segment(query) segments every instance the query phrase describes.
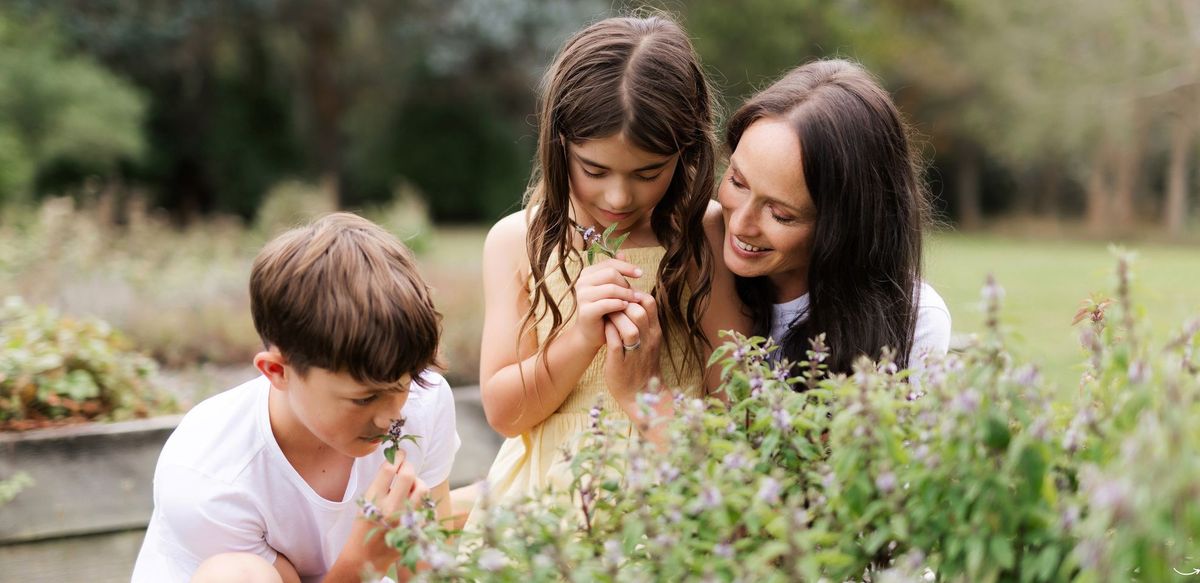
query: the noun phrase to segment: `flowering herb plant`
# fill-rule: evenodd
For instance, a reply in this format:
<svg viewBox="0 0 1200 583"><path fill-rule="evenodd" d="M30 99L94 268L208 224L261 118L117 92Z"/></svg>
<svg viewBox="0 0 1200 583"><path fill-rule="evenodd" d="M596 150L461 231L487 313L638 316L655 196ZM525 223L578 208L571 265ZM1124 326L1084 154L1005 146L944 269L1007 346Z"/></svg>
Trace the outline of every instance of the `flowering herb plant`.
<svg viewBox="0 0 1200 583"><path fill-rule="evenodd" d="M582 236L587 255L587 260L589 265L594 263L598 255L604 255L615 258L621 246L630 234L628 232L615 238L611 238L619 223L613 223L601 233L593 227L586 227L576 224L574 226L577 232Z"/></svg>
<svg viewBox="0 0 1200 583"><path fill-rule="evenodd" d="M919 371L899 370L886 349L878 360L859 359L852 374L830 374L823 364L829 350L818 336L802 363L779 362L772 341L735 335L712 356L721 367L727 401L676 396L672 419L654 419L654 401L671 393L643 394L635 423L666 423L671 440L663 450L630 435L628 417L596 408L577 444L562 454L570 469L569 485L498 506L484 503L480 531L462 534L459 550L438 545L448 532L428 516L423 523L393 529L389 542L429 566L417 579L493 581L897 581L1167 581L1200 568L1200 506L1194 503L1200 476L1200 365L1196 360L1200 319L1189 321L1166 345L1153 345L1137 319L1129 288L1129 258L1118 258L1118 291L1107 311L1090 308L1079 324L1088 361L1077 390L1051 387L1035 366L1018 362L1006 349L999 308L1004 291L991 279L983 291L988 331L944 358L930 358Z"/></svg>
<svg viewBox="0 0 1200 583"><path fill-rule="evenodd" d="M403 428L405 424L405 418L393 418L386 433L376 436L376 438L382 440L382 444L384 448L384 454L388 463L395 463L395 456L401 442L405 441L416 442L418 436L403 433Z"/></svg>

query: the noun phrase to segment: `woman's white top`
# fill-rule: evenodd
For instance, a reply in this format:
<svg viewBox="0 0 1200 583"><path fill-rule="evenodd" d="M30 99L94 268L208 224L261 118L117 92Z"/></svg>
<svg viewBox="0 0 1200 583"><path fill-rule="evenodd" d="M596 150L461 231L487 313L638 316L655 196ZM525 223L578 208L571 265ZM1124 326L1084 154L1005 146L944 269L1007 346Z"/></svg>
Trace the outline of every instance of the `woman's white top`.
<svg viewBox="0 0 1200 583"><path fill-rule="evenodd" d="M918 367L926 355L931 354L944 355L948 351L951 334L951 317L945 302L935 290L926 283L922 283L919 290L918 310L913 343L909 356L910 367ZM777 341L781 341L789 328L800 315L806 313L809 305L809 297L807 293L796 299L773 305L773 311L770 336Z"/></svg>

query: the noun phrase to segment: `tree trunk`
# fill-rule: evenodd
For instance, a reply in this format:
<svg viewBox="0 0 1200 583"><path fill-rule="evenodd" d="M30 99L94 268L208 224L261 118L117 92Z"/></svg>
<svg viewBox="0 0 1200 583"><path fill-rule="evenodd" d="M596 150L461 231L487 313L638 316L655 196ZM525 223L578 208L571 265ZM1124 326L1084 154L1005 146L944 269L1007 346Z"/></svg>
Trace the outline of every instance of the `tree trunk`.
<svg viewBox="0 0 1200 583"><path fill-rule="evenodd" d="M1108 158L1106 145L1100 143L1097 147L1090 170L1086 191L1086 216L1088 228L1094 235L1104 234L1109 224L1109 194L1106 173Z"/></svg>
<svg viewBox="0 0 1200 583"><path fill-rule="evenodd" d="M304 71L311 109L311 123L315 160L319 174L319 185L331 199L336 209L342 207L342 137L341 126L344 104L336 75L338 70L338 36L337 25L340 10L336 3L325 0L320 0L309 5L306 13L305 30L308 52Z"/></svg>
<svg viewBox="0 0 1200 583"><path fill-rule="evenodd" d="M1058 162L1051 161L1039 171L1040 183L1040 195L1036 208L1039 213L1055 218L1059 216L1062 206L1062 170Z"/></svg>
<svg viewBox="0 0 1200 583"><path fill-rule="evenodd" d="M1177 237L1183 234L1188 216L1187 200L1188 186L1189 156L1192 142L1195 136L1195 129L1185 113L1185 118L1176 122L1172 127L1167 176L1167 188L1163 219L1164 227L1170 236Z"/></svg>
<svg viewBox="0 0 1200 583"><path fill-rule="evenodd" d="M1135 202L1142 156L1142 140L1140 124L1132 123L1131 135L1116 148L1116 153L1112 198L1112 217L1115 226L1119 231L1128 232L1133 228L1136 216L1135 209Z"/></svg>
<svg viewBox="0 0 1200 583"><path fill-rule="evenodd" d="M961 156L957 163L956 180L956 192L959 221L960 226L965 230L977 229L982 223L980 171L980 157L977 149L971 146L960 149Z"/></svg>

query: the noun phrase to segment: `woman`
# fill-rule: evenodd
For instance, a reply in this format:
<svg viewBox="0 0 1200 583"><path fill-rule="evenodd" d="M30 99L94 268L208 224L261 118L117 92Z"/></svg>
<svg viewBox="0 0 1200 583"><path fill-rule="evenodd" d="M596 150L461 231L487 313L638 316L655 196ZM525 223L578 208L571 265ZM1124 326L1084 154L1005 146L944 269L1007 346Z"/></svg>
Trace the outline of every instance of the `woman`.
<svg viewBox="0 0 1200 583"><path fill-rule="evenodd" d="M722 256L727 266L737 277L737 292L752 314L756 334L768 335L781 344L783 356L794 362L804 360L812 338L824 332L829 355L825 362L833 373L850 373L854 361L864 354L877 360L885 346L894 349L897 367L919 366L923 354L947 352L950 334L950 315L938 293L922 282L922 227L926 209L918 164L902 120L888 93L861 66L842 60L825 60L802 65L750 99L730 119L726 135L731 161L717 193L727 227Z"/></svg>

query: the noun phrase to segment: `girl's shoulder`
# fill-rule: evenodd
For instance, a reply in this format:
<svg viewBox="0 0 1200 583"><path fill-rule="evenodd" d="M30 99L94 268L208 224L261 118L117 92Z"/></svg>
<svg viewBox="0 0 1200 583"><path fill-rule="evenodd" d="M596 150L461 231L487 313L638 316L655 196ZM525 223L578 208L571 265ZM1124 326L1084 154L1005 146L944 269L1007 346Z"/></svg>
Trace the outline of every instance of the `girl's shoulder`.
<svg viewBox="0 0 1200 583"><path fill-rule="evenodd" d="M526 238L528 230L527 222L528 218L526 210L522 209L504 217L492 226L488 233L484 243L483 255L485 264L502 265L518 269L523 273L528 272L528 258L526 250Z"/></svg>

